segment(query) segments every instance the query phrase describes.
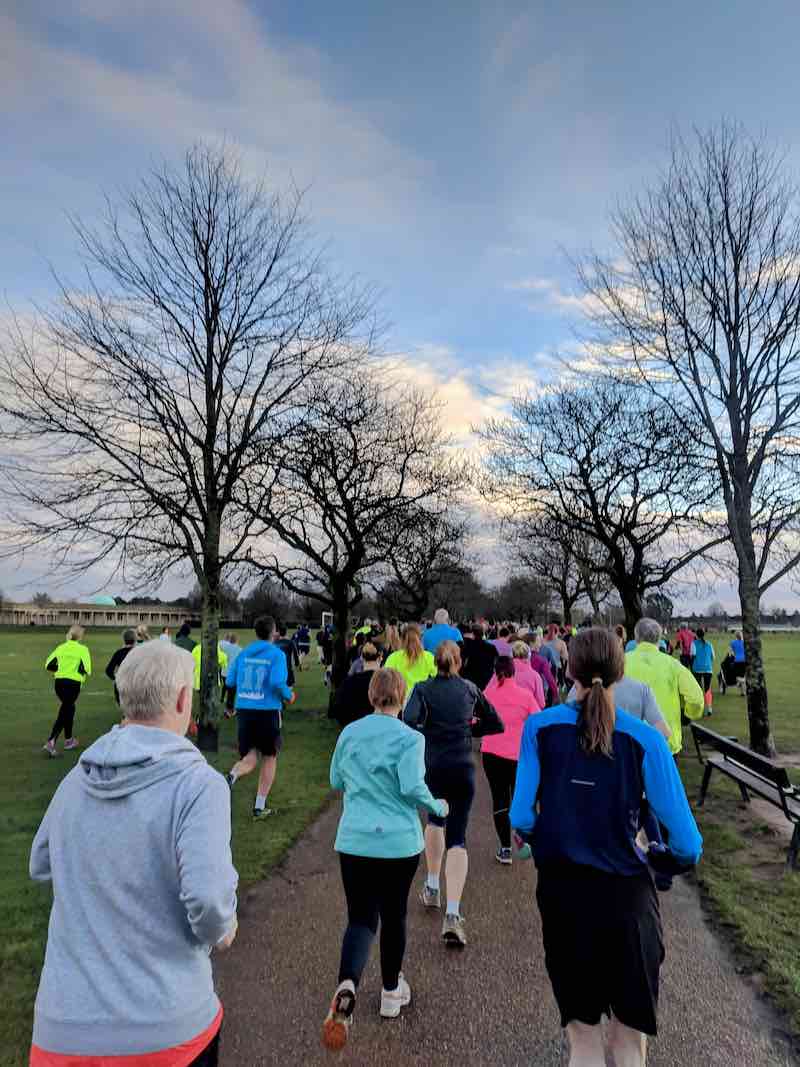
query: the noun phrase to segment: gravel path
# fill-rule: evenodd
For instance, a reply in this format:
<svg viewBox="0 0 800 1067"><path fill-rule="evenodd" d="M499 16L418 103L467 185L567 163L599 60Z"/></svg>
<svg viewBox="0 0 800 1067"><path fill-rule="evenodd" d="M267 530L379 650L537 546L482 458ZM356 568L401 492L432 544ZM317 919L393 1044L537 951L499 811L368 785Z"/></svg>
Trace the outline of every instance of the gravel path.
<svg viewBox="0 0 800 1067"><path fill-rule="evenodd" d="M232 952L218 958L216 971L226 1014L221 1057L222 1067L252 1067L338 1064L368 1067L457 1067L567 1064L567 1055L543 961L540 927L534 900L535 869L530 862L507 868L496 865L488 792L481 772L469 836L471 870L463 906L470 942L463 954L446 950L439 941L440 923L412 898L409 903L409 941L405 967L415 1000L398 1021L382 1021L377 1015L380 987L376 945L361 987L351 1039L345 1052L331 1056L320 1045L320 1028L335 982L345 911L333 842L339 809L336 801L302 837L279 870L246 894L240 908L240 933ZM780 1021L737 970L731 956L705 922L695 888L679 878L672 892L661 897L667 955L662 974L659 1037L650 1044L649 1067L786 1067L800 1063L781 1036Z"/></svg>

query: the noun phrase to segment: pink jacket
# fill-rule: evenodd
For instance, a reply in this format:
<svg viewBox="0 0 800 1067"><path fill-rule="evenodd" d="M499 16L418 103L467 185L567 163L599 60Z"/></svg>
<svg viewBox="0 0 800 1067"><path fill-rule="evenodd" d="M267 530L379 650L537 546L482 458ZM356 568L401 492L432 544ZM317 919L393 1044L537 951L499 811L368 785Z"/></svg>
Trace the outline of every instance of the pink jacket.
<svg viewBox="0 0 800 1067"><path fill-rule="evenodd" d="M530 690L519 685L514 679L504 679L502 686L494 676L485 690L485 695L497 712L505 727L505 733L485 736L482 741L482 752L516 761L518 759L524 724L528 716L541 710L541 704L537 704Z"/></svg>
<svg viewBox="0 0 800 1067"><path fill-rule="evenodd" d="M530 691L537 703L537 710L541 710L545 705L544 687L541 675L531 666L529 661L518 659L514 659L515 680L518 685Z"/></svg>

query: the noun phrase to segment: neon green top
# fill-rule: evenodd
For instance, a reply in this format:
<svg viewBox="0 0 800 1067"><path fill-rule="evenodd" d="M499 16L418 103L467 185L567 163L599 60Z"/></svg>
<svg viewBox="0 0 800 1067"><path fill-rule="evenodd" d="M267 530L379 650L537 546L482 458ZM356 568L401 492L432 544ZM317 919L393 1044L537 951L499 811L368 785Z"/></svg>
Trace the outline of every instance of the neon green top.
<svg viewBox="0 0 800 1067"><path fill-rule="evenodd" d="M385 668L397 670L404 678L406 682L406 695L408 695L415 684L437 675L437 670L433 655L427 651L423 651L419 658L411 665L406 652L402 649L391 653L384 664Z"/></svg>
<svg viewBox="0 0 800 1067"><path fill-rule="evenodd" d="M667 744L673 753L680 752L682 745L681 710L690 719L700 719L704 710L704 696L703 691L689 670L681 665L679 661L662 652L653 644L640 642L637 648L625 654L625 675L645 683L651 688L655 696L657 704L672 732Z"/></svg>
<svg viewBox="0 0 800 1067"><path fill-rule="evenodd" d="M80 684L92 673L89 649L83 644L74 640L67 640L58 646L47 658L45 664L46 669L54 660L56 664L55 679L64 679L76 681Z"/></svg>
<svg viewBox="0 0 800 1067"><path fill-rule="evenodd" d="M191 651L195 664L194 669L194 690L199 692L200 686L201 658L202 647L199 642ZM219 669L223 677L227 676L228 659L227 655L218 646L218 661Z"/></svg>

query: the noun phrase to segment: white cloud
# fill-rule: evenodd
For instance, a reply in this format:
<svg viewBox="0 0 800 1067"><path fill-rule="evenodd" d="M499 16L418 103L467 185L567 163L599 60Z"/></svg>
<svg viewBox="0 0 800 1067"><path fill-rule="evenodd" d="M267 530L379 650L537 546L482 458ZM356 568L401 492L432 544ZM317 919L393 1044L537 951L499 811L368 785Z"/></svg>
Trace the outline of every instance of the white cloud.
<svg viewBox="0 0 800 1067"><path fill-rule="evenodd" d="M599 311L601 306L597 298L589 294L578 294L566 292L555 279L536 277L516 280L507 284L506 288L512 291L530 294L532 300L528 307L535 309L544 304L564 312L585 314Z"/></svg>

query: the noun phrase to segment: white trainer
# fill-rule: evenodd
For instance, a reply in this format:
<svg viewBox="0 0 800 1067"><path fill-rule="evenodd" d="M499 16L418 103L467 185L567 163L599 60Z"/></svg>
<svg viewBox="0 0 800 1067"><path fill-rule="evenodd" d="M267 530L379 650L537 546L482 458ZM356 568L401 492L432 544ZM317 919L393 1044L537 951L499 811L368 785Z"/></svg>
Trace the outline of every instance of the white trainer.
<svg viewBox="0 0 800 1067"><path fill-rule="evenodd" d="M397 989L392 992L382 988L380 1010L380 1016L386 1018L397 1018L400 1014L402 1008L408 1006L411 1001L411 988L401 972L399 979Z"/></svg>

